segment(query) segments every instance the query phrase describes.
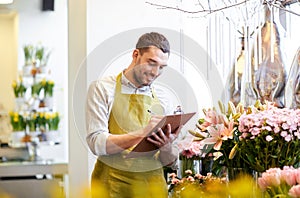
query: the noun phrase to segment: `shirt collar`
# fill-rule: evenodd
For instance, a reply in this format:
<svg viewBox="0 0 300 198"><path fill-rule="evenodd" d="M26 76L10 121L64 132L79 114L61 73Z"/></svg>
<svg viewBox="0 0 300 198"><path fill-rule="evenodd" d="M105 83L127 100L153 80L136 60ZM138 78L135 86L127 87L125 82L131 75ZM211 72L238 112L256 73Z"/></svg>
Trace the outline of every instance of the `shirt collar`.
<svg viewBox="0 0 300 198"><path fill-rule="evenodd" d="M122 73L122 79L121 77L122 84L133 88L137 90L137 89L141 91L147 91L151 89L151 85L144 86L139 88L137 87L132 83L128 80L124 74L125 69Z"/></svg>

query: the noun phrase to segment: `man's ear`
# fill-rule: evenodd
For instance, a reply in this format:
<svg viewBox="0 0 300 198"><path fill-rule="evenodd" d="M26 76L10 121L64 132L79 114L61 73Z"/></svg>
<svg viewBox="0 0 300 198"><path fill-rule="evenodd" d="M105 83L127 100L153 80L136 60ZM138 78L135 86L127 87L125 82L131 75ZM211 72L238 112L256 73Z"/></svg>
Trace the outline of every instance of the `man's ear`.
<svg viewBox="0 0 300 198"><path fill-rule="evenodd" d="M137 49L135 49L132 54L132 58L135 59L137 58L139 54L139 50Z"/></svg>

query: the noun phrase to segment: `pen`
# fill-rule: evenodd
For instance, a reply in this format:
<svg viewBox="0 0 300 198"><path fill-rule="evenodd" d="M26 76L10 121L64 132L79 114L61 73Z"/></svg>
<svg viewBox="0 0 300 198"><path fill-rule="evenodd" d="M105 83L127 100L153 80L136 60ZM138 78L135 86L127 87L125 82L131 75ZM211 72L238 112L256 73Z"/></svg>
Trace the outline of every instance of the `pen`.
<svg viewBox="0 0 300 198"><path fill-rule="evenodd" d="M150 110L148 108L147 113L148 111L151 115L155 115L155 113L154 113Z"/></svg>

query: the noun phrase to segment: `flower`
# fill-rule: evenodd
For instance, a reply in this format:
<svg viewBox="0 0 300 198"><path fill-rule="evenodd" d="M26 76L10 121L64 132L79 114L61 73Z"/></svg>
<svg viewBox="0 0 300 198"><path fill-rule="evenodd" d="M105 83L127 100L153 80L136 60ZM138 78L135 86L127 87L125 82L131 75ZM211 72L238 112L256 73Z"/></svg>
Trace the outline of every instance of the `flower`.
<svg viewBox="0 0 300 198"><path fill-rule="evenodd" d="M46 130L46 122L45 113L43 112L39 112L37 113L36 122L37 120L37 125L38 125L41 132L45 132Z"/></svg>
<svg viewBox="0 0 300 198"><path fill-rule="evenodd" d="M50 51L46 50L46 48L40 44L38 44L35 48L35 61L36 61L38 66L40 67L42 66L46 66L50 55L51 54Z"/></svg>
<svg viewBox="0 0 300 198"><path fill-rule="evenodd" d="M25 60L25 65L31 65L32 63L33 55L34 51L34 47L31 45L25 45L23 48Z"/></svg>
<svg viewBox="0 0 300 198"><path fill-rule="evenodd" d="M30 113L29 115L25 115L26 119L26 124L28 127L29 132L35 132L37 128L38 124L37 119L38 114L35 112Z"/></svg>
<svg viewBox="0 0 300 198"><path fill-rule="evenodd" d="M49 131L56 130L58 130L60 121L60 117L58 112L49 112L45 113L45 122L48 126Z"/></svg>
<svg viewBox="0 0 300 198"><path fill-rule="evenodd" d="M14 132L15 131L24 131L25 133L26 126L26 122L23 116L24 115L22 115L17 112L10 111L12 112L9 113L10 117L10 122L12 126Z"/></svg>
<svg viewBox="0 0 300 198"><path fill-rule="evenodd" d="M300 196L300 168L296 169L294 167L290 166L284 166L282 169L278 168L271 168L262 173L262 176L258 178L258 183L259 187L263 192L266 198L267 197L286 197L299 198Z"/></svg>
<svg viewBox="0 0 300 198"><path fill-rule="evenodd" d="M38 97L42 89L43 88L41 83L36 83L32 85L31 88L31 95L35 97Z"/></svg>
<svg viewBox="0 0 300 198"><path fill-rule="evenodd" d="M219 174L223 166L230 168L237 168L244 167L243 161L237 153L238 152L237 145L238 145L240 132L238 130L238 120L240 116L245 112L244 108L241 103L236 106L231 102L228 102L228 108L226 109L223 103L219 102L219 112L215 108L211 109L203 109L204 118L200 118L196 124L197 127L194 131L195 135L197 133L202 135L202 140L200 141L203 146L203 155L206 157L214 156L213 170L214 174Z"/></svg>
<svg viewBox="0 0 300 198"><path fill-rule="evenodd" d="M25 60L25 66L28 65L33 65L39 67L48 65L47 64L48 60L51 53L48 49L47 51L46 48L39 43L37 46L29 45L25 45L23 48Z"/></svg>
<svg viewBox="0 0 300 198"><path fill-rule="evenodd" d="M32 96L36 96L39 97L40 94L43 89L44 97L44 98L47 97L52 97L53 95L54 81L52 80L46 80L45 78L40 81L40 82L33 84L31 88L31 92Z"/></svg>
<svg viewBox="0 0 300 198"><path fill-rule="evenodd" d="M186 176L182 178L176 177L178 176L174 173L170 174L169 177L170 179L168 183L169 183L169 188L170 198L178 198L193 197L197 194L197 197L216 197L216 195L220 195L224 196L228 193L226 185L227 183L225 178L222 178L216 177L211 174L207 174L207 176L204 176L200 174L193 174L191 170L186 170Z"/></svg>
<svg viewBox="0 0 300 198"><path fill-rule="evenodd" d="M45 92L45 96L47 96L52 97L53 95L53 93L54 81L50 80L49 79L46 83L45 88L44 86Z"/></svg>
<svg viewBox="0 0 300 198"><path fill-rule="evenodd" d="M21 77L19 82L15 81L13 81L12 85L15 97L17 98L20 97L24 97L24 96L26 92L26 87L24 86L22 78Z"/></svg>
<svg viewBox="0 0 300 198"><path fill-rule="evenodd" d="M239 144L239 149L241 150L241 154L245 162L254 170L261 172L265 171L270 168L282 168L285 166L296 166L300 160L300 139L299 135L300 127L300 109L276 108L273 103L267 103L265 107L260 111L255 111L241 115L239 119L239 126L238 128L241 133Z"/></svg>
<svg viewBox="0 0 300 198"><path fill-rule="evenodd" d="M41 86L44 91L44 97L52 97L53 95L53 93L54 81L50 80L43 79L40 83Z"/></svg>

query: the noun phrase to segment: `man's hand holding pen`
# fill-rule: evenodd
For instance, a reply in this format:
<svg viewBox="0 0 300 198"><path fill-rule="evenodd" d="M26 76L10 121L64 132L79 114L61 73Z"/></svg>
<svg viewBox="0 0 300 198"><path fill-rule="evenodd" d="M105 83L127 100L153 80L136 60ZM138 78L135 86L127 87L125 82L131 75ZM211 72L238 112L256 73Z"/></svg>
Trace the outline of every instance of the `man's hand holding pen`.
<svg viewBox="0 0 300 198"><path fill-rule="evenodd" d="M182 127L182 126L177 129L174 133L171 133L171 125L169 124L168 123L166 131L164 131L160 128L158 128L157 132L152 132L148 138L147 139L147 140L155 145L159 148L165 147L167 145L171 145L172 143L177 137Z"/></svg>
<svg viewBox="0 0 300 198"><path fill-rule="evenodd" d="M150 121L149 122L145 129L145 131L148 137L147 140L155 145L159 148L165 147L167 145L171 145L171 144L177 137L182 127L182 126L178 128L175 132L172 133L170 124L167 125L167 128L164 128L165 131L162 130L162 128L158 128L157 131L153 132L150 135L149 133L161 120L164 116L154 114L151 110L147 110L151 115Z"/></svg>

